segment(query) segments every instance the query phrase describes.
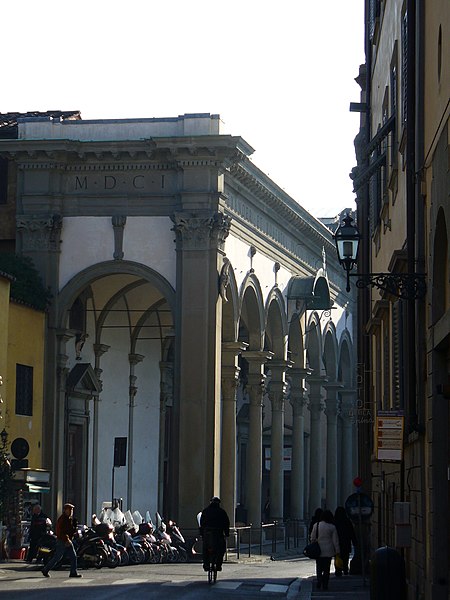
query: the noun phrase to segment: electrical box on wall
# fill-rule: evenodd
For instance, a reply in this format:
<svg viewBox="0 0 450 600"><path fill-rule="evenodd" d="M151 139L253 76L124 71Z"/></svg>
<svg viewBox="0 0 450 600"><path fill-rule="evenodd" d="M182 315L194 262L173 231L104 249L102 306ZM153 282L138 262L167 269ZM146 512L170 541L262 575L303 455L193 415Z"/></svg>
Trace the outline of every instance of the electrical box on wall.
<svg viewBox="0 0 450 600"><path fill-rule="evenodd" d="M403 525L410 524L410 502L394 502L394 523L397 525Z"/></svg>

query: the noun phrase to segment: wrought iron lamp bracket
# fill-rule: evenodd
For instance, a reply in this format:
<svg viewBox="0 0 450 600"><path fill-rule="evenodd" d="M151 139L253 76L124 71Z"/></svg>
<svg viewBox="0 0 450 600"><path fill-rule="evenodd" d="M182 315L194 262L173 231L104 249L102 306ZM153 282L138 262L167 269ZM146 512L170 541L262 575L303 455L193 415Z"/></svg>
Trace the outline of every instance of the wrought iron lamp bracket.
<svg viewBox="0 0 450 600"><path fill-rule="evenodd" d="M414 299L419 299L424 297L426 293L426 283L424 274L398 273L372 273L366 274L352 273L348 273L348 277L357 277L356 286L361 289L366 288L370 286L387 292L401 299L407 300Z"/></svg>

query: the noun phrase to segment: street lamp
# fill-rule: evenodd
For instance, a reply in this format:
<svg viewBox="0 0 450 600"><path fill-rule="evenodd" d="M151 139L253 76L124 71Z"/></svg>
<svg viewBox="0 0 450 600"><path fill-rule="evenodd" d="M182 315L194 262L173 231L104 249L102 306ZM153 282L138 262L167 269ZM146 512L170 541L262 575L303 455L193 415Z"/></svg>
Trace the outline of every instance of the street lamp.
<svg viewBox="0 0 450 600"><path fill-rule="evenodd" d="M413 273L375 273L363 274L351 272L357 263L359 246L361 236L356 226L352 224L353 219L348 212L342 223L335 232L334 236L338 258L340 263L343 267L347 274L347 282L346 291L350 292L350 276L358 277L355 285L359 288L365 288L371 286L388 292L393 295L405 300L420 298L425 295L426 291L425 275Z"/></svg>

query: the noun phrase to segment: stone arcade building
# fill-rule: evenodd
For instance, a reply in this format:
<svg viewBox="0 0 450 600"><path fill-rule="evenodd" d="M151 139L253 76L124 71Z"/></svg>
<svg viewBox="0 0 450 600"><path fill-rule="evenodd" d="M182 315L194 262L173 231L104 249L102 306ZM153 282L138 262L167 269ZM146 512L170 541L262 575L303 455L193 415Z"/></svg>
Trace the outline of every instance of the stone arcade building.
<svg viewBox="0 0 450 600"><path fill-rule="evenodd" d="M82 120L77 112L18 117L0 142L8 193L0 208L2 240L15 240L15 251L31 257L53 294L47 322L43 447L44 465L53 474L49 511L56 515L66 499L76 503L81 519L98 510L113 495L124 499L124 508L161 512L194 529L196 514L216 493L232 517L238 504L247 521L259 525L265 500L270 496L270 518L306 518L321 504L334 510L351 493L356 461L356 370L353 337L353 296L345 292L344 272L337 262L331 233L257 168L249 159L253 149L241 138L221 134L219 116L203 114L164 119ZM113 468L114 448L126 451L126 466Z"/></svg>

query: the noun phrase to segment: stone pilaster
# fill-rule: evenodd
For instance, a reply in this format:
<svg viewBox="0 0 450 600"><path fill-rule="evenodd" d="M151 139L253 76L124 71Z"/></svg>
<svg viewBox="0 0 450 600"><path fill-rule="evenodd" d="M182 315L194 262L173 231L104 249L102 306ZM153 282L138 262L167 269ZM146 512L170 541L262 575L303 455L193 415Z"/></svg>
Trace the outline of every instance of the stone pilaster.
<svg viewBox="0 0 450 600"><path fill-rule="evenodd" d="M325 412L327 419L327 439L326 462L326 505L328 509L334 512L338 504L338 468L337 459L338 455L337 438L337 419L339 411L338 391L342 388L342 384L336 383L328 383L324 385L327 393L325 403L326 407Z"/></svg>
<svg viewBox="0 0 450 600"><path fill-rule="evenodd" d="M223 245L229 231L230 218L221 213L208 210L187 210L173 215L177 255L177 315L178 329L177 362L179 369L175 378L175 397L180 398L177 406L176 423L182 424L174 441L178 445L173 454L179 459L174 467L178 476L174 484L177 495L176 504L179 508L178 521L185 527L197 527L195 516L199 509L199 501L205 506L213 494L220 494L221 394L221 349L222 299L219 294L219 277L223 264ZM202 197L188 194L185 202L201 205Z"/></svg>
<svg viewBox="0 0 450 600"><path fill-rule="evenodd" d="M292 406L293 414L292 445L291 495L291 516L295 519L304 519L305 515L305 455L304 432L304 408L307 402L306 389L304 386L304 378L312 373L309 369L292 369L290 376L290 402Z"/></svg>

